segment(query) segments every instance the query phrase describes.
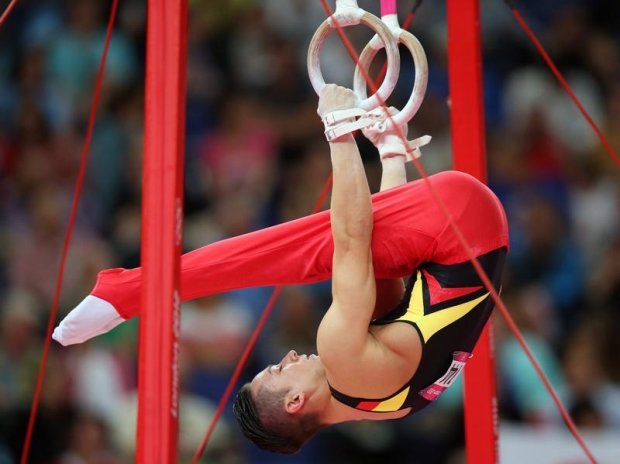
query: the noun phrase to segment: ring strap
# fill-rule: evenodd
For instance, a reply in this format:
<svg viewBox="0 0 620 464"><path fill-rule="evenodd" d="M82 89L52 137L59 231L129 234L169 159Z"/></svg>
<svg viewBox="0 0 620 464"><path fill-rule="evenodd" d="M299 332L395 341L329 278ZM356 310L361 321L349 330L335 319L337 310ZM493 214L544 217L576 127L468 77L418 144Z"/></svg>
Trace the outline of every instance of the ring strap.
<svg viewBox="0 0 620 464"><path fill-rule="evenodd" d="M378 146L379 155L382 160L388 158L399 156L404 156L407 161L411 161L414 159L420 158L421 154L420 147L429 144L432 136L426 135L407 142L406 146L400 136L396 134L389 134L385 136L383 143Z"/></svg>
<svg viewBox="0 0 620 464"><path fill-rule="evenodd" d="M331 142L345 135L373 124L376 120L373 116L360 108L351 108L343 110L336 110L325 115L322 119L325 129L325 135L327 140Z"/></svg>

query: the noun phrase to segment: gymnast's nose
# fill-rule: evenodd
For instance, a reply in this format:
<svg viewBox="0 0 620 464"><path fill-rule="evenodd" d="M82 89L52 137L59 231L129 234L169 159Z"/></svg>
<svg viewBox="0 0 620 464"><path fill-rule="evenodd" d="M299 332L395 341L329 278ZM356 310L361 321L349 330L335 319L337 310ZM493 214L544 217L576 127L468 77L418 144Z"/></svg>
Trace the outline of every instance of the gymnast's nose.
<svg viewBox="0 0 620 464"><path fill-rule="evenodd" d="M288 352L283 361L283 364L288 364L288 363L297 361L300 358L295 350L292 350Z"/></svg>

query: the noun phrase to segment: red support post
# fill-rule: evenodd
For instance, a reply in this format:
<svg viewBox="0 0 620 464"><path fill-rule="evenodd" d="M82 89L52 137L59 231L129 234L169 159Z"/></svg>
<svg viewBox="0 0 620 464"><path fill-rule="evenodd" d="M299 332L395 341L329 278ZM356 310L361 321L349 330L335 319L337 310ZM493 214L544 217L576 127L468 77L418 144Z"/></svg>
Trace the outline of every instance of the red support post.
<svg viewBox="0 0 620 464"><path fill-rule="evenodd" d="M143 464L172 464L178 462L178 342L180 315L179 269L182 237L183 195L183 172L187 45L187 0L148 0L146 84L145 97L145 123L143 175L142 243L141 254L143 273L142 303L144 310L141 315L138 381L138 421L136 462Z"/></svg>
<svg viewBox="0 0 620 464"><path fill-rule="evenodd" d="M466 172L486 182L486 150L485 145L484 100L482 82L482 60L479 0L447 0L449 82L451 109L451 131L453 151L453 168ZM498 428L494 354L490 327L488 323L475 348L473 358L469 361L465 370L465 426L467 463L475 464L494 464L498 462Z"/></svg>

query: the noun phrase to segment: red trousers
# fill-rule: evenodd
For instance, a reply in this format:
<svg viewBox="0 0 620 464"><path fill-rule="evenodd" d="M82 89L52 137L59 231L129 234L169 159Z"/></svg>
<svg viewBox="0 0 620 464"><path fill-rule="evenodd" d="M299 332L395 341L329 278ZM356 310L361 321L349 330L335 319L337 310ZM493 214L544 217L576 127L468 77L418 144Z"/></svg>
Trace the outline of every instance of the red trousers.
<svg viewBox="0 0 620 464"><path fill-rule="evenodd" d="M240 288L290 284L313 283L331 278L333 246L329 210L293 221L205 246L183 255L181 262L181 298L187 300ZM378 279L403 277L410 274L422 262L430 261L442 264L453 264L466 261L467 256L424 182L420 180L373 195L374 223L372 249L375 274ZM477 256L508 244L508 230L504 211L499 201L487 187L469 175L454 170L430 176L430 181L443 199L456 223ZM129 269L116 268L100 272L92 294L111 303L123 318L128 319L141 313L141 268Z"/></svg>

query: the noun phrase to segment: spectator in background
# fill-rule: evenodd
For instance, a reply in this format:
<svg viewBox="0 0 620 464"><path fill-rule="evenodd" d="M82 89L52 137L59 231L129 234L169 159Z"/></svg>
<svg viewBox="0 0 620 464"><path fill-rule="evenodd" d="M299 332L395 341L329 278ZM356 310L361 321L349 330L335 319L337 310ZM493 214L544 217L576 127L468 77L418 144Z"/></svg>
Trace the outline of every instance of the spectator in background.
<svg viewBox="0 0 620 464"><path fill-rule="evenodd" d="M179 463L187 463L191 461L202 440L215 412L215 406L210 402L198 396L187 393L182 393L179 399ZM120 408L116 412L116 420L111 429L112 441L122 457L122 463L134 462L136 453L136 429L137 393L133 393L124 397ZM224 417L219 420L203 457L204 462L211 462L219 464L244 464L245 462L241 456L241 445L233 434L228 419Z"/></svg>
<svg viewBox="0 0 620 464"><path fill-rule="evenodd" d="M91 412L92 416L79 418L78 422L85 421L89 426L98 421L101 422L101 428L113 423L115 414L124 395L130 391L133 386L133 382L130 383L125 375L124 360L113 350L95 346L87 343L70 361L72 376L72 382L73 400L81 410Z"/></svg>
<svg viewBox="0 0 620 464"><path fill-rule="evenodd" d="M27 196L30 216L21 232L16 226L13 236L10 237L12 246L7 252L9 281L11 285L29 290L48 301L52 300L54 291L55 281L51 278L57 270L64 230L63 222L68 214L69 198L63 189L51 183L39 185ZM76 248L71 254L65 281L65 296L70 297L80 291L85 279L92 276L93 266L109 262L109 249L95 233L87 228L78 228L75 233L78 238ZM79 254L79 249L88 250L88 253Z"/></svg>
<svg viewBox="0 0 620 464"><path fill-rule="evenodd" d="M603 346L601 342L606 331L598 319L590 319L585 321L572 335L568 341L564 355L564 367L568 381L567 405L577 424L584 427L597 428L607 428L620 430L620 387L609 382L609 375L604 366L604 354L601 349Z"/></svg>
<svg viewBox="0 0 620 464"><path fill-rule="evenodd" d="M41 312L40 303L32 293L25 290L13 289L4 299L0 313L0 416L7 414L13 407L26 405L30 399L32 375L40 354L40 340L38 336Z"/></svg>
<svg viewBox="0 0 620 464"><path fill-rule="evenodd" d="M218 127L206 136L201 151L202 168L211 188L211 194L223 199L228 195L241 192L250 195L258 202L257 207L261 207L260 200L265 201L273 185L275 172L274 156L277 152L278 140L271 126L262 117L260 101L246 94L231 94L222 104Z"/></svg>
<svg viewBox="0 0 620 464"><path fill-rule="evenodd" d="M284 289L279 301L278 316L267 330L265 337L268 337L268 344L265 339L261 345L259 366L269 362L290 348L300 352L312 352L316 346L316 331L324 310L324 306L320 306L322 302L319 298L319 291L317 285L309 288L298 286L292 286ZM328 300L330 299L329 286L323 286Z"/></svg>
<svg viewBox="0 0 620 464"><path fill-rule="evenodd" d="M45 387L41 391L35 432L33 435L29 463L34 464L49 464L59 457L67 446L70 428L77 409L69 392L69 372L56 351L52 349L48 361L45 380ZM39 355L28 364L29 374L29 379L26 385L26 401L19 403L13 403L11 408L0 416L0 435L5 439L11 454L15 460L21 454L26 427L30 413L30 401L33 393L38 365ZM37 355L41 354L39 349Z"/></svg>
<svg viewBox="0 0 620 464"><path fill-rule="evenodd" d="M46 74L46 51L41 44L35 47L25 49L23 54L19 55L16 67L16 87L14 95L14 105L18 108L22 105L27 104L34 105L40 112L47 128L58 128L63 121L67 121L70 116L70 109L60 94L56 92Z"/></svg>
<svg viewBox="0 0 620 464"><path fill-rule="evenodd" d="M574 233L576 243L583 254L586 268L595 270L598 264L602 261L609 245L613 240L619 229L620 195L617 180L603 170L601 164L592 156L574 162L571 171L571 181L570 198L572 210L570 228Z"/></svg>
<svg viewBox="0 0 620 464"><path fill-rule="evenodd" d="M500 397L500 409L503 417L536 424L549 424L557 421L557 414L549 400L548 393L537 377L536 373L530 362L500 317L494 317L495 329L494 333L496 338ZM559 329L552 306L545 292L537 291L533 288L517 289L516 293L502 292L502 297L516 323L521 330L527 344L554 386L561 392L566 388L560 361L555 353L551 341L557 339Z"/></svg>
<svg viewBox="0 0 620 464"><path fill-rule="evenodd" d="M69 444L67 449L60 457L57 462L59 464L119 464L122 462L119 458L109 451L109 443L107 429L105 423L98 416L91 414L82 414L76 417L71 427L70 432Z"/></svg>
<svg viewBox="0 0 620 464"><path fill-rule="evenodd" d="M187 390L215 402L219 400L224 391L230 375L242 353L252 329L253 319L250 309L227 296L213 295L194 301L184 303L181 325L181 336L184 361L184 382Z"/></svg>
<svg viewBox="0 0 620 464"><path fill-rule="evenodd" d="M105 27L102 21L102 3L96 0L83 0L79 2L67 2L68 26L50 46L48 54L48 70L52 85L56 92L60 92L72 108L77 108L79 116L87 114L89 100L84 100L82 96L90 94L102 54L105 36ZM137 70L133 51L122 31L116 31L111 42L106 68L106 88L117 88L127 85L135 76Z"/></svg>
<svg viewBox="0 0 620 464"><path fill-rule="evenodd" d="M560 334L575 321L575 316L583 299L583 287L584 271L581 256L567 232L566 222L550 200L541 196L531 196L527 204L522 205L518 222L513 221L513 228L518 231L509 258L514 283L522 287L526 286L536 288L536 292L542 292L551 304L556 326L563 328Z"/></svg>
<svg viewBox="0 0 620 464"><path fill-rule="evenodd" d="M598 266L592 269L590 277L590 282L589 295L592 303L608 308L617 308L617 304L620 299L620 237L617 237L606 249L604 256Z"/></svg>

